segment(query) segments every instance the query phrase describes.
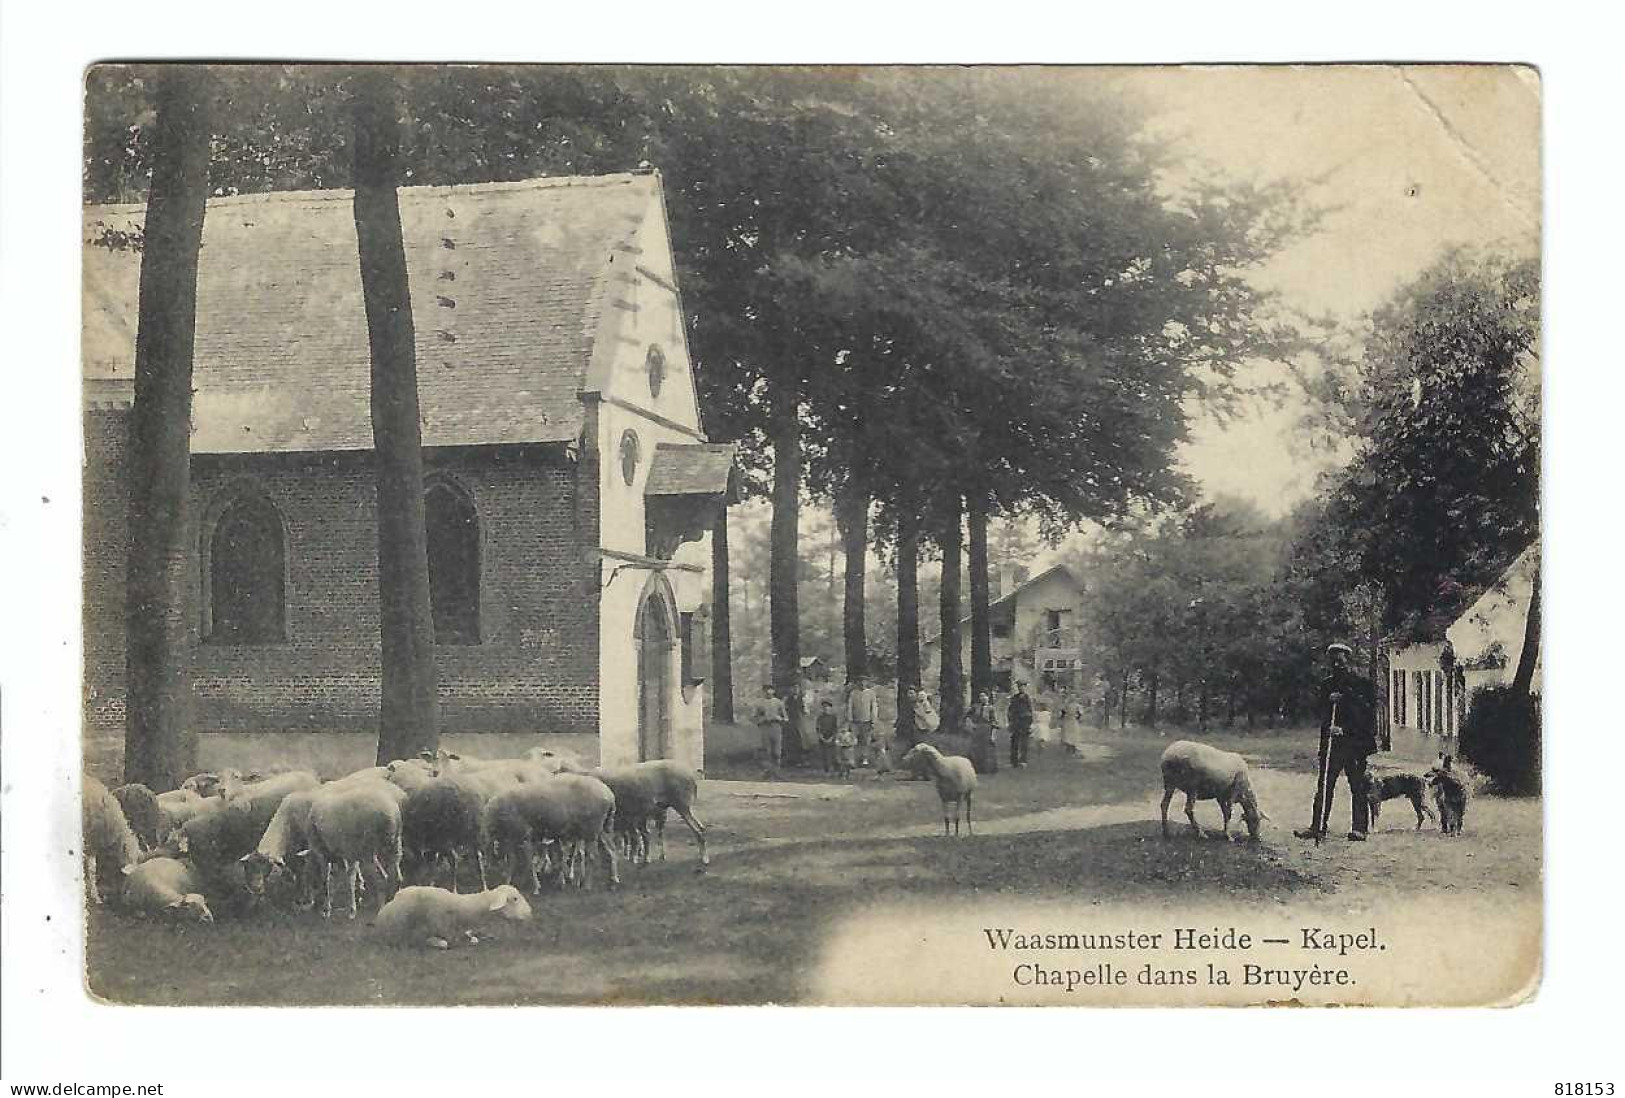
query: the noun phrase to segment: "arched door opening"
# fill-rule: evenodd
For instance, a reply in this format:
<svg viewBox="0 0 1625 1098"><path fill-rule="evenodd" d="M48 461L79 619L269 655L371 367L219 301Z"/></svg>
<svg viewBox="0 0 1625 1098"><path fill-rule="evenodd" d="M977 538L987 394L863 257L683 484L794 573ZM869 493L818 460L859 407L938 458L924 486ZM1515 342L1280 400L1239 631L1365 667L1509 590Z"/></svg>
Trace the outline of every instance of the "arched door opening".
<svg viewBox="0 0 1625 1098"><path fill-rule="evenodd" d="M639 613L637 633L638 651L638 761L671 757L671 708L672 686L670 665L673 642L670 611L662 593L655 591L645 597Z"/></svg>

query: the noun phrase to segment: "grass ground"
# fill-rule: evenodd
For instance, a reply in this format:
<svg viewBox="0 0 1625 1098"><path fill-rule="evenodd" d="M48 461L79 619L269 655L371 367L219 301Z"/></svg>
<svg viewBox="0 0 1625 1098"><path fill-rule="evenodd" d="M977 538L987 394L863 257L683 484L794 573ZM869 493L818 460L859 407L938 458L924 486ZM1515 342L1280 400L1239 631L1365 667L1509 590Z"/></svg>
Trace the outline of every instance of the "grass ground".
<svg viewBox="0 0 1625 1098"><path fill-rule="evenodd" d="M1160 787L1157 758L1174 733L1093 731L1078 757L1051 746L1030 768L984 777L976 797L977 835L945 841L934 790L928 783L858 778L839 784L812 773L769 786L715 780L702 790L700 813L710 828L712 871L697 875L697 853L680 824L669 830L671 860L645 868L626 867L619 892L543 893L532 920L478 946L441 953L400 949L379 941L365 922L271 913L194 928L142 922L108 910L92 911L88 928L90 987L101 996L122 1002L300 1004L779 1002L804 1000L833 923L856 910L914 902L941 906L976 898L1069 899L1176 905L1196 894L1267 905L1330 897L1351 912L1429 890L1492 897L1540 894L1540 802L1477 796L1462 839L1444 840L1435 829L1413 832L1408 806L1391 803L1380 833L1363 845L1335 839L1318 848L1291 838L1290 829L1306 822L1314 781L1314 734L1304 730L1210 733L1205 739L1249 756L1262 804L1273 819L1259 845L1192 837L1175 802L1176 838L1162 842L1156 821ZM709 737L708 776L760 777L749 760L750 729L718 729ZM1426 764L1432 743L1402 742L1384 764ZM257 757L275 745L236 742L232 751ZM1217 808L1200 804L1198 820L1216 830ZM1334 819L1348 820L1345 788Z"/></svg>

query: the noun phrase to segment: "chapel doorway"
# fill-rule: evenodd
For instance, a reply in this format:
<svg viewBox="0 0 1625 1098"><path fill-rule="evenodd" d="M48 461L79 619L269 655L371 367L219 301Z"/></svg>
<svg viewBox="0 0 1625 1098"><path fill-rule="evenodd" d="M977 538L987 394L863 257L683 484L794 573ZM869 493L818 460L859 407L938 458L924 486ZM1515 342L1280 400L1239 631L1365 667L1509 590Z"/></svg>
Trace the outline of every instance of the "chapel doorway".
<svg viewBox="0 0 1625 1098"><path fill-rule="evenodd" d="M671 655L673 641L669 610L663 597L655 592L643 600L638 622L639 762L670 757L671 697Z"/></svg>

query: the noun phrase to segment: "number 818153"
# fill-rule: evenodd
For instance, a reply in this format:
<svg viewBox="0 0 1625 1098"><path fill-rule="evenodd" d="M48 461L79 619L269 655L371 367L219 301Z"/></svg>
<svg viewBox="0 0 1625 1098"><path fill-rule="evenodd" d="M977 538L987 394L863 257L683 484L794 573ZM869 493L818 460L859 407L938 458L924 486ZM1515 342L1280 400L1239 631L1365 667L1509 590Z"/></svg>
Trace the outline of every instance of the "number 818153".
<svg viewBox="0 0 1625 1098"><path fill-rule="evenodd" d="M1554 1085L1554 1097L1559 1098L1611 1098L1615 1093L1615 1084L1611 1082L1559 1082Z"/></svg>

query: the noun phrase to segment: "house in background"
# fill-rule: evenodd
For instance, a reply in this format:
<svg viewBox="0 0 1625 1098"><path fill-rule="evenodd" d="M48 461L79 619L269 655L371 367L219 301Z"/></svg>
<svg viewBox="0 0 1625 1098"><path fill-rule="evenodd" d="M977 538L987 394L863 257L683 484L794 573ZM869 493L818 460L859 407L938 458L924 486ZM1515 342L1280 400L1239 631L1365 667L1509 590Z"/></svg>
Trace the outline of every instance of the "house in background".
<svg viewBox="0 0 1625 1098"><path fill-rule="evenodd" d="M1024 681L1035 691L1067 686L1075 690L1083 686L1079 630L1085 586L1069 568L1060 564L1018 583L1011 571L1000 572L1000 596L990 603L992 661L997 689L1008 692L1016 681ZM929 681L935 681L941 667L941 634L927 639L921 647ZM970 668L970 616L961 619L962 666Z"/></svg>
<svg viewBox="0 0 1625 1098"><path fill-rule="evenodd" d="M707 644L701 633L709 555L701 542L729 488L734 448L706 441L687 347L659 174L634 174L399 190L412 299L425 461L427 535L444 730L573 733L606 764L663 756L701 764ZM189 629L193 721L200 731L375 730L380 686L377 552L367 336L350 191L231 196L208 202L200 261L194 383ZM90 207L84 211L85 527L85 658L87 734L123 732L127 421L133 369L142 205Z"/></svg>
<svg viewBox="0 0 1625 1098"><path fill-rule="evenodd" d="M1429 637L1389 650L1389 726L1449 737L1459 736L1475 692L1482 688L1511 681L1521 654L1534 582L1540 566L1539 542L1522 552L1497 581L1469 601L1466 609ZM1534 691L1540 691L1540 666L1537 658Z"/></svg>

